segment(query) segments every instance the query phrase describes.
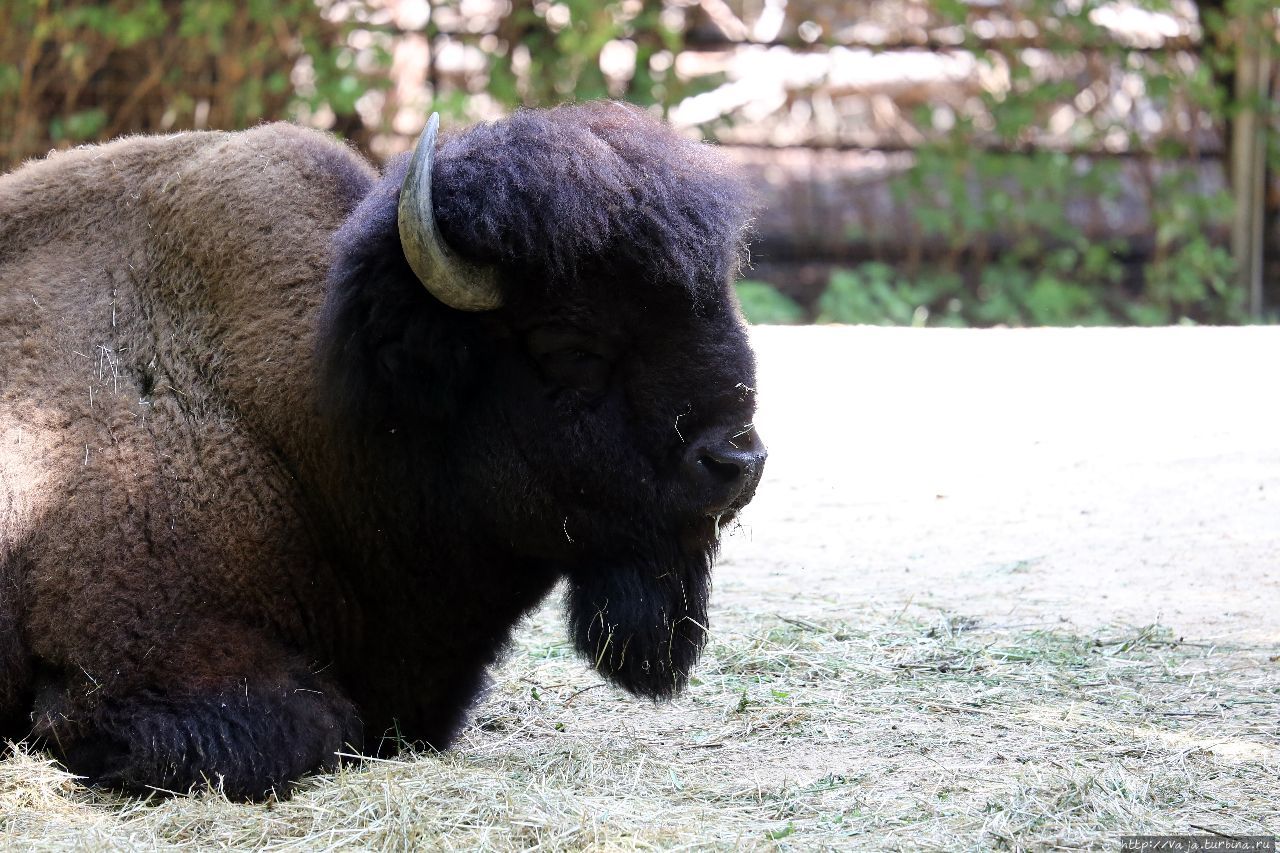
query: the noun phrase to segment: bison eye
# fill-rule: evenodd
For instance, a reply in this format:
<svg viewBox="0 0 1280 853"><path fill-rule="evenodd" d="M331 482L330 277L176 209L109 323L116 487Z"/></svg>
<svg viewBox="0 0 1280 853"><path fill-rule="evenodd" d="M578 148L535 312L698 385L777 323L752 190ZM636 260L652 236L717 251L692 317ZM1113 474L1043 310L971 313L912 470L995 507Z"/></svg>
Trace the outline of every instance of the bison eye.
<svg viewBox="0 0 1280 853"><path fill-rule="evenodd" d="M555 327L535 329L528 337L528 348L544 381L558 389L597 393L604 390L611 374L613 355L608 347L588 334L579 331Z"/></svg>

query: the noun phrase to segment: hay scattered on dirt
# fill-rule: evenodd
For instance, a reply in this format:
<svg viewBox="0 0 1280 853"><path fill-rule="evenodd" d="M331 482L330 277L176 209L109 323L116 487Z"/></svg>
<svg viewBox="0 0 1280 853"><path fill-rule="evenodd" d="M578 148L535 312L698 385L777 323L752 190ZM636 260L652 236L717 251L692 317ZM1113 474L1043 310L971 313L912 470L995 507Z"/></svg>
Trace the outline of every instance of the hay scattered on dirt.
<svg viewBox="0 0 1280 853"><path fill-rule="evenodd" d="M0 841L38 848L243 847L320 850L352 845L376 849L595 848L734 846L806 849L857 846L920 848L1099 845L1123 833L1189 832L1270 833L1280 828L1280 648L1193 646L1157 625L1083 636L1054 625L986 625L952 614L849 612L845 619L818 621L738 611L717 612L715 637L687 695L667 706L646 705L606 687L572 655L555 607L544 608L525 626L491 696L456 751L363 765L309 781L291 801L259 805L231 804L215 793L139 802L86 791L43 755L20 751L0 764Z"/></svg>

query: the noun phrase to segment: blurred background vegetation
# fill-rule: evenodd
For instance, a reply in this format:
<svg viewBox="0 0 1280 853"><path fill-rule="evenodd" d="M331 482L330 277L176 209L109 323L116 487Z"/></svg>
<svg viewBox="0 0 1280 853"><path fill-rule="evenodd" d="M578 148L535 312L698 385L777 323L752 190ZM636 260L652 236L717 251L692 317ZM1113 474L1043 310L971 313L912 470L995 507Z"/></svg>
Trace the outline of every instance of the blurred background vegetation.
<svg viewBox="0 0 1280 853"><path fill-rule="evenodd" d="M1275 131L1276 20L1263 0L865 0L856 3L803 0L151 0L5 0L0 6L0 169L55 149L130 133L244 127L281 117L333 130L379 161L409 148L430 109L456 124L492 118L514 108L601 97L625 98L662 113L685 132L720 143L757 183L765 206L755 224L753 266L738 289L753 321L973 325L1231 323L1274 319L1280 299L1279 136Z"/></svg>

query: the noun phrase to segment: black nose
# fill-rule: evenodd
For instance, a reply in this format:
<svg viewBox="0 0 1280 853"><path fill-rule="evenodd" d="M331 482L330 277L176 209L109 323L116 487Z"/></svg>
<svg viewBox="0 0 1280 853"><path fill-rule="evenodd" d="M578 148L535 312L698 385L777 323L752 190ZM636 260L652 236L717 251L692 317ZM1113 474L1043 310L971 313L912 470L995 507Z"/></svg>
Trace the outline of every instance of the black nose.
<svg viewBox="0 0 1280 853"><path fill-rule="evenodd" d="M703 511L709 515L742 508L750 501L760 480L768 453L753 427L744 427L724 434L702 435L690 445L684 457L685 476L703 505Z"/></svg>

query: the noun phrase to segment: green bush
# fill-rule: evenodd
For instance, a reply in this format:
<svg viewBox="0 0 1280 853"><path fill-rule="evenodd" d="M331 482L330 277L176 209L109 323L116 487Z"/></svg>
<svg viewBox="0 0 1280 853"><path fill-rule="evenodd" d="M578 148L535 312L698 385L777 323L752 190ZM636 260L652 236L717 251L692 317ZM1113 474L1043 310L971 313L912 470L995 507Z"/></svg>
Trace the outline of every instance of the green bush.
<svg viewBox="0 0 1280 853"><path fill-rule="evenodd" d="M768 283L752 280L744 280L736 283L736 291L743 314L750 324L768 324L785 325L803 323L808 319L803 307Z"/></svg>
<svg viewBox="0 0 1280 853"><path fill-rule="evenodd" d="M977 327L1004 326L1064 326L1146 322L1171 323L1171 313L1148 303L1130 303L1079 283L1056 268L1057 263L1077 267L1073 252L1063 251L1031 266L1011 258L1000 258L975 270L969 284L962 275L935 266L922 268L914 275L884 263L871 262L833 272L828 285L816 303L818 323L912 326Z"/></svg>
<svg viewBox="0 0 1280 853"><path fill-rule="evenodd" d="M1102 325L1116 320L1105 304L1104 295L1095 289L1077 282L1050 267L1028 268L1007 259L989 265L982 270L979 296L968 313L976 325L1049 326Z"/></svg>
<svg viewBox="0 0 1280 853"><path fill-rule="evenodd" d="M0 11L0 173L52 148L108 139L122 134L208 128L237 129L299 113L333 112L334 128L351 136L363 131L355 111L356 98L383 85L390 54L369 49L361 67L346 42L347 33L368 23L352 19L340 24L326 19L315 0L108 0L96 3L38 0L5 0ZM302 61L309 71L295 86L294 73Z"/></svg>
<svg viewBox="0 0 1280 853"><path fill-rule="evenodd" d="M826 289L818 300L818 322L826 323L886 325L967 325L960 312L963 286L960 275L936 269L911 280L891 266L880 262L869 262L854 268L838 270L833 273Z"/></svg>
<svg viewBox="0 0 1280 853"><path fill-rule="evenodd" d="M949 131L933 135L917 152L916 165L895 186L900 203L910 206L922 237L944 247L943 264L965 272L976 292L961 294L963 317L973 324L1091 324L1100 323L1239 322L1245 318L1243 297L1234 283L1235 265L1225 244L1232 217L1231 193L1204 191L1201 144L1169 122L1144 136L1134 128L1131 111L1078 107L1078 95L1095 78L1052 70L1049 64L1018 61L1005 52L975 45L976 60L1007 76L1007 85L983 90L980 110L957 115ZM1222 128L1238 110L1229 77L1241 38L1251 34L1244 21L1269 21L1272 5L1264 0L1235 0L1215 12L1214 4L1198 3L1206 33L1197 63L1176 52L1131 51L1116 43L1094 16L1109 0L1085 0L1067 10L1058 0L1024 0L1017 9L1039 34L1036 49L1066 58L1078 56L1080 43L1099 45L1098 60L1128 74L1151 110L1166 116L1210 117ZM1125 267L1121 255L1134 249L1123 240L1090 240L1067 214L1074 204L1116 201L1124 181L1147 181L1153 230L1149 256L1139 268ZM934 0L928 6L976 42L973 6L954 0ZM1098 155L1085 157L1043 148L1055 117L1064 106L1077 110L1063 144ZM1154 153L1156 162L1128 162L1106 156L1118 139L1130 150ZM920 125L929 126L933 107L921 106ZM1280 146L1272 146L1273 168L1280 164ZM889 305L885 316L898 317L902 311ZM1262 39L1274 53L1274 39Z"/></svg>
<svg viewBox="0 0 1280 853"><path fill-rule="evenodd" d="M823 323L907 325L913 321L916 307L902 288L893 269L882 263L868 263L854 269L835 271L827 288L818 301L818 321Z"/></svg>

